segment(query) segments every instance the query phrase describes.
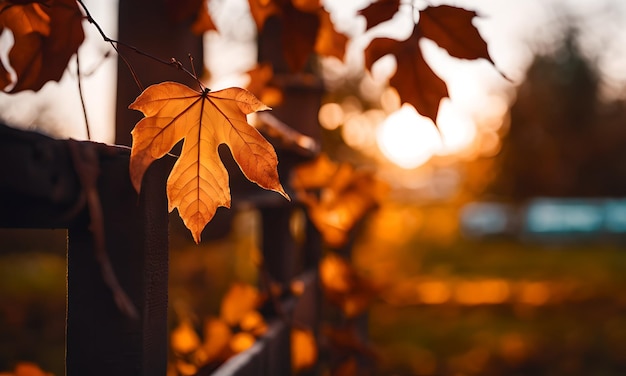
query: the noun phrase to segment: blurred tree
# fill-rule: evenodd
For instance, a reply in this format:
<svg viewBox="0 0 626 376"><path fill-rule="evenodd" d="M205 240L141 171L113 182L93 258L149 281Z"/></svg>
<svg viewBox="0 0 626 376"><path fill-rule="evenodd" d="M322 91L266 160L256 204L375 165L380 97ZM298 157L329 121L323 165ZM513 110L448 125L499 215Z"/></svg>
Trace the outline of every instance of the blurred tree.
<svg viewBox="0 0 626 376"><path fill-rule="evenodd" d="M626 154L623 149L626 142L626 105L622 102L608 102L599 100L600 77L592 63L583 56L576 43L577 34L575 29L570 29L565 35L564 42L556 54L536 57L527 73L526 81L519 87L516 102L511 109L511 120L509 132L503 139L502 151L496 158L496 177L486 192L502 198L518 201L537 196L560 197L623 196L626 192Z"/></svg>

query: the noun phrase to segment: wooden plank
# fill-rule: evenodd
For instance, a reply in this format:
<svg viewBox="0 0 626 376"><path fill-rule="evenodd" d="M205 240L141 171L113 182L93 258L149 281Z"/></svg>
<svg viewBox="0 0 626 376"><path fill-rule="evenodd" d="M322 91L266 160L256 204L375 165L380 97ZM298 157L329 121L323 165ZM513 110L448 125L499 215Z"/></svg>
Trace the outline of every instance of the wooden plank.
<svg viewBox="0 0 626 376"><path fill-rule="evenodd" d="M101 160L102 175L99 184L99 189L105 220L106 247L119 283L139 311L139 319L128 317L120 312L109 289L104 283L100 273L100 266L94 258L93 238L86 218L79 218L69 227L68 262L67 363L67 375L165 375L167 356L167 293L168 271L168 219L165 192L165 181L170 165L168 160L157 161L147 172L139 199L128 179L128 156Z"/></svg>
<svg viewBox="0 0 626 376"><path fill-rule="evenodd" d="M168 216L164 182L174 161L168 158L157 161L147 171L141 195L135 192L128 175L129 151L100 144L52 139L36 133L21 131L0 126L0 173L5 179L0 180L0 226L12 228L68 228L68 261L67 344L66 367L68 376L129 375L165 375L167 355ZM111 291L104 283L100 265L96 260L88 210L68 147L69 142L95 148L98 152L96 168L100 170L98 189L103 211L105 243L117 279L139 312L139 317L135 319L122 315L115 303Z"/></svg>

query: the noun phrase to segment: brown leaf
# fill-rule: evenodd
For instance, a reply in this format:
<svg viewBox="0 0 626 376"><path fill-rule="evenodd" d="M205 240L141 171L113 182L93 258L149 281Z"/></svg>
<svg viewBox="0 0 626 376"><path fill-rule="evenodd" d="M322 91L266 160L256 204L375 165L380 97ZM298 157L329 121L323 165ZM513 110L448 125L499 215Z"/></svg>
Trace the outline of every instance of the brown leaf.
<svg viewBox="0 0 626 376"><path fill-rule="evenodd" d="M197 35L201 35L206 32L211 30L218 31L214 23L208 8L207 1L202 1L201 7L198 11L194 22L191 27L192 32Z"/></svg>
<svg viewBox="0 0 626 376"><path fill-rule="evenodd" d="M252 334L245 332L239 332L232 337L230 341L230 348L233 353L236 354L240 353L248 349L254 345L256 338Z"/></svg>
<svg viewBox="0 0 626 376"><path fill-rule="evenodd" d="M354 227L370 209L374 208L385 196L388 189L386 185L378 180L370 173L357 171L351 166L345 163L341 164L336 164L323 154L312 162L298 166L294 171L291 182L292 186L296 191L299 200L307 206L310 219L321 234L324 242L333 247L342 247L347 241L350 233Z"/></svg>
<svg viewBox="0 0 626 376"><path fill-rule="evenodd" d="M7 28L11 30L14 36L15 42L9 53L9 63L16 73L17 80L10 92L17 92L25 90L38 90L47 82L52 80L58 81L63 74L72 55L76 53L84 38L82 26L82 15L75 0L51 0L43 4L35 2L21 5L8 3L0 5L0 29ZM7 67L3 65L0 71L0 83L4 90L7 85Z"/></svg>
<svg viewBox="0 0 626 376"><path fill-rule="evenodd" d="M339 60L343 60L348 39L345 35L336 31L330 17L330 15L326 10L321 9L318 14L320 21L320 25L315 46L315 52L323 56L332 56L338 58Z"/></svg>
<svg viewBox="0 0 626 376"><path fill-rule="evenodd" d="M236 283L231 286L229 290L223 298L221 303L220 314L221 318L228 324L232 326L239 325L242 319L250 312L256 310L259 303L259 293L257 289L251 285L240 283Z"/></svg>
<svg viewBox="0 0 626 376"><path fill-rule="evenodd" d="M379 24L389 20L399 11L400 0L378 0L365 8L359 11L358 10L358 14L364 16L367 22L366 27L366 31L378 25Z"/></svg>
<svg viewBox="0 0 626 376"><path fill-rule="evenodd" d="M277 167L278 160L272 145L261 136L258 131L247 123L246 115L256 111L270 109L247 91L239 88L230 88L214 92L207 91L199 92L174 82L165 82L148 87L128 108L140 110L146 117L138 122L132 132L133 140L130 164L130 174L133 185L139 192L144 172L153 161L165 155L179 140L184 139L182 152L167 181L167 193L170 212L176 207L187 228L191 231L195 241L199 243L202 230L215 214L218 206L229 207L231 199L227 172L218 155L218 146L223 143L229 146L235 160L247 178L261 187L278 192L288 198L278 178Z"/></svg>
<svg viewBox="0 0 626 376"><path fill-rule="evenodd" d="M52 374L43 371L37 364L29 362L18 362L15 366L13 373L9 374L11 376L52 376Z"/></svg>
<svg viewBox="0 0 626 376"><path fill-rule="evenodd" d="M274 15L280 14L281 10L279 3L273 0L248 0L250 11L259 32L262 31L266 21L268 18Z"/></svg>
<svg viewBox="0 0 626 376"><path fill-rule="evenodd" d="M411 36L406 41L399 41L387 38L375 38L365 50L365 63L367 68L371 70L372 65L380 58L388 54L392 54L396 57L397 69L390 81L391 85L396 88L402 101L413 105L418 112L436 122L440 102L443 98L448 97L448 91L445 82L435 74L425 61L419 46L419 40L422 36L419 28L415 27Z"/></svg>
<svg viewBox="0 0 626 376"><path fill-rule="evenodd" d="M239 325L242 331L248 332L258 337L264 334L267 330L267 324L264 319L260 312L254 310L246 313L241 319Z"/></svg>
<svg viewBox="0 0 626 376"><path fill-rule="evenodd" d="M368 308L375 296L375 292L369 281L361 277L346 260L335 254L328 254L320 263L319 267L320 279L325 295L331 303L339 307L348 318L356 317L362 313Z"/></svg>
<svg viewBox="0 0 626 376"><path fill-rule="evenodd" d="M322 8L322 6L320 0L291 0L291 4L297 9L302 12L315 13Z"/></svg>
<svg viewBox="0 0 626 376"><path fill-rule="evenodd" d="M179 325L171 332L170 336L171 348L177 353L182 354L186 354L190 353L195 350L200 346L200 339L193 326L189 320L184 320L179 323Z"/></svg>
<svg viewBox="0 0 626 376"><path fill-rule="evenodd" d="M205 363L221 362L226 359L229 353L229 344L233 335L231 329L226 322L218 318L206 318L204 325L204 341L201 346L203 351L203 359Z"/></svg>
<svg viewBox="0 0 626 376"><path fill-rule="evenodd" d="M292 329L291 334L291 349L292 369L295 374L313 367L317 361L318 357L317 343L314 335L312 331L304 329Z"/></svg>
<svg viewBox="0 0 626 376"><path fill-rule="evenodd" d="M250 82L247 86L246 89L252 93L264 103L270 106L277 106L281 104L283 100L283 94L281 89L272 84L273 70L271 64L265 63L259 63L254 68L247 72L250 78Z"/></svg>
<svg viewBox="0 0 626 376"><path fill-rule="evenodd" d="M474 59L483 58L493 63L488 51L487 44L480 35L477 29L472 23L473 18L477 16L476 12L446 5L440 6L428 7L420 12L420 17L417 27L422 37L430 39L446 50L452 56L464 59Z"/></svg>

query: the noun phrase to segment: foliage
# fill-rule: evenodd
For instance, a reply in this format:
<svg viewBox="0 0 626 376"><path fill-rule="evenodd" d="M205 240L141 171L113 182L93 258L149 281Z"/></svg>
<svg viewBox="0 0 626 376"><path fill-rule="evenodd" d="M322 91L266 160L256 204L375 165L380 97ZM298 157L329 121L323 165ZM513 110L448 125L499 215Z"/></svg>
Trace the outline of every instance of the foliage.
<svg viewBox="0 0 626 376"><path fill-rule="evenodd" d="M6 0L0 4L0 27L10 29L15 37L15 43L9 53L8 61L16 76L12 78L4 61L0 71L0 83L4 91L39 90L47 81L57 81L83 41L82 19L86 18L119 53L118 46L124 46L159 63L185 71L197 81L200 87L198 91L174 82L163 82L146 88L128 108L143 112L144 116L134 127L130 166L130 179L139 192L144 174L153 161L166 155L179 141L184 140L181 152L167 182L169 210L176 208L197 244L204 228L220 206L230 207L229 177L216 151L221 143L229 146L238 165L249 180L289 198L279 180L277 169L278 160L274 149L247 120L246 115L270 109L253 94L241 88L230 88L213 92L203 87L194 71L189 73L176 58L164 61L106 36L80 0ZM375 62L384 55L391 54L396 57L398 69L390 81L402 99L435 122L441 100L449 95L446 85L427 63L418 44L424 39L431 39L455 58L491 60L486 44L472 23L477 13L452 6L429 6L420 11L411 36L405 41L375 38L365 50L365 66L371 70ZM386 189L373 175L321 157L295 171L292 186L300 202L306 206L310 218L319 229L327 246L336 250L346 246L365 215L378 204ZM205 318L200 334L192 317L182 317L171 335L171 346L176 356L176 369L181 374L193 374L200 368L212 368L229 357L250 347L268 328L259 306L286 292L269 284L266 297L250 286L234 285L223 299L219 317ZM335 30L329 14L318 0L249 0L250 10L259 31L267 27L269 22L278 22L282 30L282 53L289 69L294 73L301 73L315 54L343 59L348 38ZM328 328L324 331L329 343L343 355L333 373L340 375L357 373L362 356L372 357L371 349L362 341L356 328L356 321L377 297L377 289L337 254L331 253L321 262L319 271L326 296L340 311L347 324ZM182 2L166 1L172 21L193 20L191 31L198 33L216 29L206 1L188 0ZM317 346L312 330L297 327L292 333L295 371L311 367L317 360ZM367 19L368 29L388 21L399 10L400 2L396 0L379 0L358 13ZM260 66L254 88L257 93L271 93L271 68ZM81 179L90 178L85 187L95 197L95 171L80 173ZM295 283L289 294L296 296L300 290ZM135 78L134 67L128 66Z"/></svg>
<svg viewBox="0 0 626 376"><path fill-rule="evenodd" d="M270 109L245 89L233 88L212 92L206 89L198 92L178 83L166 82L148 87L129 107L141 111L146 117L138 123L132 132L133 138L130 165L130 174L133 185L139 191L144 173L152 162L168 153L181 139L185 139L182 151L168 179L167 190L170 212L176 207L185 224L191 231L196 242L200 241L201 232L214 215L218 206L230 207L228 176L217 152L219 144L224 143L230 147L235 160L247 178L262 187L276 191L288 198L278 179L277 167L278 161L273 148L246 120L246 115L256 111Z"/></svg>

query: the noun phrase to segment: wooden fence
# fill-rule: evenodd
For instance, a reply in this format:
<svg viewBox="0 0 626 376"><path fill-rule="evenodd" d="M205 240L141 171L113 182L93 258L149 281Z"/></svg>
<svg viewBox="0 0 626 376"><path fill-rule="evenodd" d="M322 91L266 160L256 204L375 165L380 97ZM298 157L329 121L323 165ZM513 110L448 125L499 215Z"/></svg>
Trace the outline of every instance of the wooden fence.
<svg viewBox="0 0 626 376"><path fill-rule="evenodd" d="M165 189L166 178L174 161L174 157L167 157L154 163L147 172L141 194L137 195L128 178L129 150L114 146L69 140L55 140L40 134L13 129L2 125L0 131L0 228L68 228L66 369L69 376L96 375L165 375L168 355L167 311L168 295L168 216ZM319 240L314 229L308 224L307 241L300 247L289 234L289 221L296 204L273 198L275 194L237 183L244 178L234 176L233 201L245 201L258 207L263 221L262 246L269 274L274 281L288 283L299 274L306 285L305 294L296 301L287 299L281 302L282 309L298 321L314 327L319 319L319 296L316 268L319 257ZM290 324L277 316L269 318L269 331L251 349L231 359L214 373L220 375L286 375L290 373ZM90 162L89 169L99 170L97 185L104 221L104 243L120 285L138 311L138 318L132 318L120 312L109 287L104 283L94 244L93 219L89 219L88 193L75 165L77 156L85 163L94 150L96 159Z"/></svg>

